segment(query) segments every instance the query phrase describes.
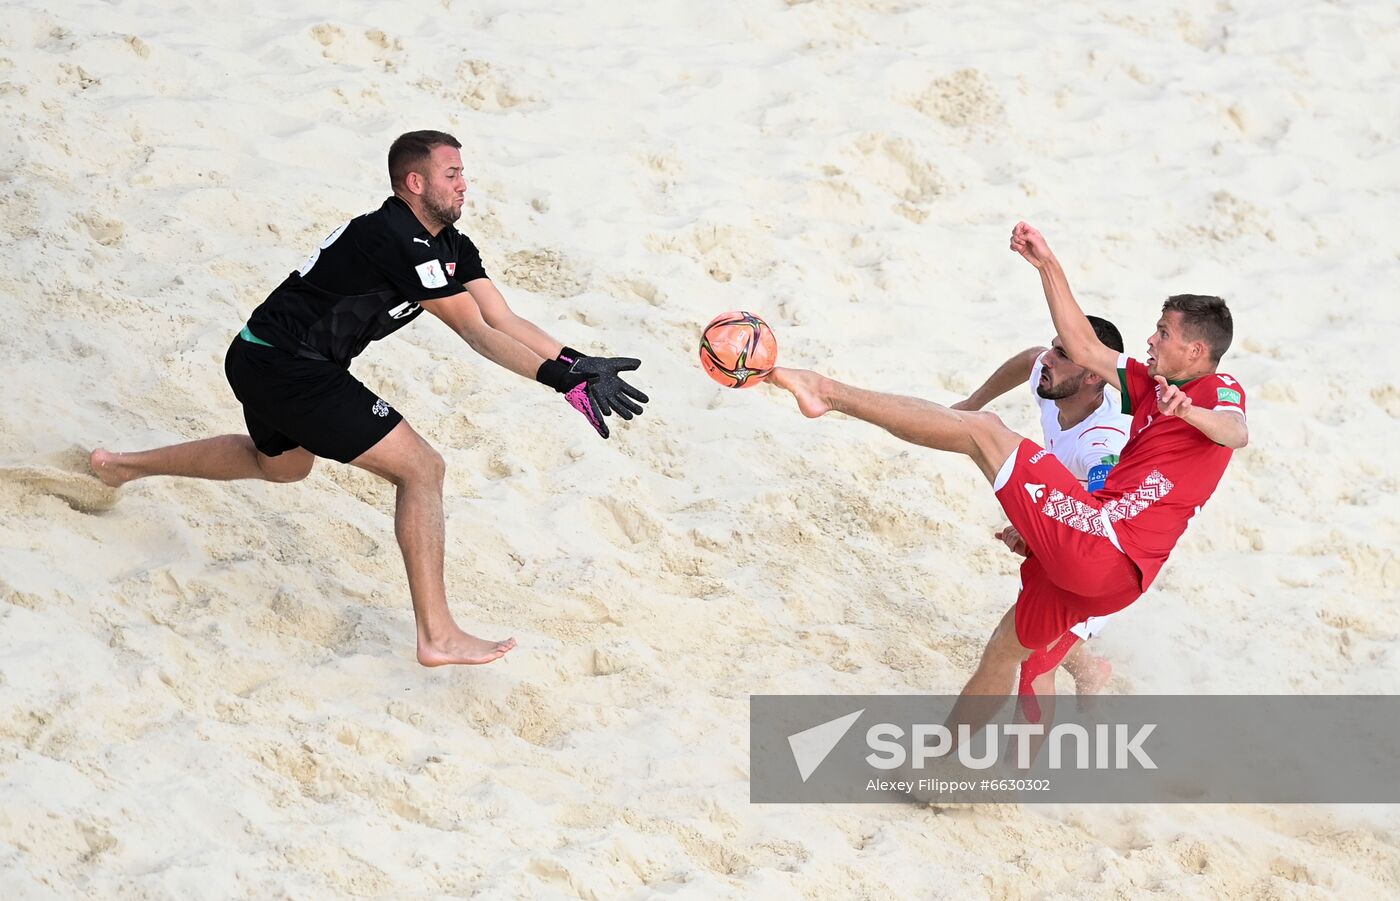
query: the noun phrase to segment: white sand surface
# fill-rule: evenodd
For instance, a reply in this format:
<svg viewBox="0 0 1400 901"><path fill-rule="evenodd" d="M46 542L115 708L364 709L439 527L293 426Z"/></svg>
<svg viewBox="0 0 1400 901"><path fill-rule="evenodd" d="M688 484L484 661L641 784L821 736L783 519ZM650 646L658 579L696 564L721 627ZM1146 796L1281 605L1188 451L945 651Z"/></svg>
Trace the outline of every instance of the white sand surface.
<svg viewBox="0 0 1400 901"><path fill-rule="evenodd" d="M953 401L1013 352L1051 337L1036 274L1005 247L1010 225L1023 217L1044 229L1087 310L1115 318L1139 356L1165 294L1217 292L1232 301L1238 336L1224 367L1248 387L1252 439L1150 593L1097 642L1118 667L1114 690L1147 693L1394 693L1400 685L1400 376L1400 14L1392 0L1029 4L830 0L736 3L179 3L16 0L0 11L0 301L0 880L5 898L642 897L887 898L1386 897L1400 892L1400 817L1392 808L1225 806L1020 807L752 806L748 800L748 694L955 692L1016 587L1015 560L989 538L1001 514L973 467L837 416L810 423L776 390L722 391L695 362L697 327L723 309L753 309L774 324L785 364L817 366L857 384ZM362 355L354 372L404 413L447 457L448 587L464 628L521 642L506 662L472 669L419 669L388 484L330 462L297 485L148 480L111 493L81 474L81 447L136 449L242 429L221 358L246 315L335 225L383 200L387 143L410 128L445 128L461 138L472 191L462 227L515 308L570 345L640 357L649 411L602 443L555 396L486 363L428 316ZM1008 397L996 409L1034 436L1031 403Z"/></svg>

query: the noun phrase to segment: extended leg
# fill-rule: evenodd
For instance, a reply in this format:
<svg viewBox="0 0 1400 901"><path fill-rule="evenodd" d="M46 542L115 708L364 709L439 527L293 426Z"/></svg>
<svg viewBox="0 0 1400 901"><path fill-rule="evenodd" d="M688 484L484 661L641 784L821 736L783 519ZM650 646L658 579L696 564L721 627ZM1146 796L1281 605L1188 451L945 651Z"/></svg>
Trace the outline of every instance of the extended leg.
<svg viewBox="0 0 1400 901"><path fill-rule="evenodd" d="M989 482L994 482L997 472L1020 445L1022 437L1005 426L998 417L991 413L956 410L925 400L855 388L812 371L774 368L767 381L792 393L804 415L814 418L834 410L882 427L900 439L926 447L968 455L977 465Z"/></svg>
<svg viewBox="0 0 1400 901"><path fill-rule="evenodd" d="M258 479L276 482L290 482L304 479L311 471L316 457L303 448L296 448L274 457L260 453L249 436L231 434L138 452L118 453L99 448L92 451L89 460L93 473L107 485L116 487L138 478L159 475L191 477L215 480Z"/></svg>
<svg viewBox="0 0 1400 901"><path fill-rule="evenodd" d="M441 456L405 422L401 422L372 448L351 462L393 483L397 488L395 531L405 563L417 629L417 659L423 666L488 663L504 655L516 645L514 638L499 642L481 639L464 632L455 624L448 606L444 581L444 524L442 498L445 465Z"/></svg>

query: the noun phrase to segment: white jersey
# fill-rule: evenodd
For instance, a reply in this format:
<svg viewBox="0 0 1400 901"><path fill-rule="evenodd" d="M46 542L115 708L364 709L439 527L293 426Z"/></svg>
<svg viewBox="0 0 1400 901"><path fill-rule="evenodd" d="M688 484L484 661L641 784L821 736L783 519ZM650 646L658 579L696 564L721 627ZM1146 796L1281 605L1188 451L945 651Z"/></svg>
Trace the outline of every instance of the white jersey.
<svg viewBox="0 0 1400 901"><path fill-rule="evenodd" d="M1090 470L1099 465L1113 466L1127 441L1132 417L1121 412L1120 400L1105 386L1104 397L1098 408L1081 422L1068 429L1060 428L1059 409L1055 401L1042 398L1036 391L1042 370L1043 353L1036 361L1031 373L1029 385L1038 407L1045 440L1044 446L1082 483L1088 483Z"/></svg>
<svg viewBox="0 0 1400 901"><path fill-rule="evenodd" d="M1031 372L1029 385L1039 410L1045 441L1044 446L1081 482L1089 485L1092 471L1096 485L1101 485L1108 469L1117 464L1117 458L1127 441L1132 417L1122 413L1119 399L1105 386L1102 404L1089 416L1068 430L1060 428L1059 409L1055 401L1041 398L1037 390L1042 370L1043 353L1036 361ZM1072 632L1085 641L1100 632L1109 617L1091 617L1071 628Z"/></svg>

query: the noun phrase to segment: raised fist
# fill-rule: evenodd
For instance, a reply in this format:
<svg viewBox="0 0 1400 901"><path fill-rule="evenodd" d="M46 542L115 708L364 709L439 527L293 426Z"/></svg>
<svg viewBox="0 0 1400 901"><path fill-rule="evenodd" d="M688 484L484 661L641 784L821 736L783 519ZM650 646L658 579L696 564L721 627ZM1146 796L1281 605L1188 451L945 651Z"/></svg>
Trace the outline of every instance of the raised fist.
<svg viewBox="0 0 1400 901"><path fill-rule="evenodd" d="M1043 235L1035 228L1024 222L1018 222L1013 229L1010 241L1010 248L1019 254L1039 270L1054 258Z"/></svg>

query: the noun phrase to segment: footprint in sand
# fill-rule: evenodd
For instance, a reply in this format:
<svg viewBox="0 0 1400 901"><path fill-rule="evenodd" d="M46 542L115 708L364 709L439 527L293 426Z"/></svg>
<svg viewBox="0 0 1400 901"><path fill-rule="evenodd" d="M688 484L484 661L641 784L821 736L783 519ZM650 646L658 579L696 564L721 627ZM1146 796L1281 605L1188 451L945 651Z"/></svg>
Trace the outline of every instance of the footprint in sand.
<svg viewBox="0 0 1400 901"><path fill-rule="evenodd" d="M61 452L25 462L0 465L0 480L59 498L76 510L87 513L97 513L112 508L119 496L119 491L104 484L89 472L88 451L75 446Z"/></svg>

